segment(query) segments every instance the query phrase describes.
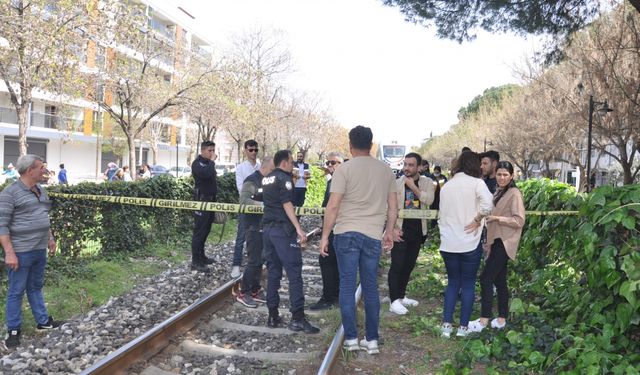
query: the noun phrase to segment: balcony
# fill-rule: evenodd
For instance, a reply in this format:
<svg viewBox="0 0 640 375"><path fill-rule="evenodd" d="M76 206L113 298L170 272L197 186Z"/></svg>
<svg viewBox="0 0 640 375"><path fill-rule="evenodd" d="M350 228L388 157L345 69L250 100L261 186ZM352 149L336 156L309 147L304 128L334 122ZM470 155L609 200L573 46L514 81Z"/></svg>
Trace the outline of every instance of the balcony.
<svg viewBox="0 0 640 375"><path fill-rule="evenodd" d="M163 37L173 43L175 43L175 33L173 25L167 25L158 20L154 18L149 18L149 27Z"/></svg>
<svg viewBox="0 0 640 375"><path fill-rule="evenodd" d="M212 57L212 53L206 49L201 46L194 46L191 51L193 56L199 61L207 66L211 66Z"/></svg>
<svg viewBox="0 0 640 375"><path fill-rule="evenodd" d="M52 114L33 112L31 114L31 127L41 127L51 129L57 129L61 131L82 132L83 130L83 120Z"/></svg>
<svg viewBox="0 0 640 375"><path fill-rule="evenodd" d="M15 109L10 108L0 107L0 123L18 124L17 114L15 110Z"/></svg>

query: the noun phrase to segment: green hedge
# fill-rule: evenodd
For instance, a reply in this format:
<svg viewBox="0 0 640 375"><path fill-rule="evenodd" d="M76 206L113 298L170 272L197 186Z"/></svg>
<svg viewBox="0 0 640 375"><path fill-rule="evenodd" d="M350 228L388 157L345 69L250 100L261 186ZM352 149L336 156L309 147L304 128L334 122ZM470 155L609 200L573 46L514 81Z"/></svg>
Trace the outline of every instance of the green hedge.
<svg viewBox="0 0 640 375"><path fill-rule="evenodd" d="M468 372L472 362L478 361L487 363L487 372L594 374L599 373L638 374L640 365L640 185L617 187L604 186L594 190L590 195L576 193L574 189L567 185L544 179L527 181L519 184L524 196L527 210L579 210L579 216L528 216L516 263L510 263L509 287L512 294L508 331L485 330L478 339L472 339L443 369L444 373Z"/></svg>
<svg viewBox="0 0 640 375"><path fill-rule="evenodd" d="M151 241L167 241L183 238L190 238L193 224L192 211L116 204L112 203L59 198L52 198L53 205L50 213L52 229L56 235L61 254L76 259L89 244L99 244L100 253L110 255L138 250ZM48 192L57 192L73 194L87 194L185 200L193 200L193 178L179 179L166 175L155 178L133 182L116 181L97 184L89 182L72 185L54 185L46 187ZM238 193L235 186L235 175L231 173L218 178L218 202L238 203Z"/></svg>

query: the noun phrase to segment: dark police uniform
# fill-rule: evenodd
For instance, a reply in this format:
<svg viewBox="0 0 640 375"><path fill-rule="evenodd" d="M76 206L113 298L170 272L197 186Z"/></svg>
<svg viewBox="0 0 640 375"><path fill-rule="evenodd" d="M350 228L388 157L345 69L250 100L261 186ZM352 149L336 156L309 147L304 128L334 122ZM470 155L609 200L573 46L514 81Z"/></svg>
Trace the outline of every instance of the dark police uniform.
<svg viewBox="0 0 640 375"><path fill-rule="evenodd" d="M192 174L195 180L194 193L194 199L200 201L215 202L217 191L215 162L205 158L200 155L193 161L191 166ZM194 211L194 228L191 247L192 253L192 265L196 265L203 266L207 259L205 255L204 246L211 229L214 218L214 212L208 211Z"/></svg>
<svg viewBox="0 0 640 375"><path fill-rule="evenodd" d="M241 286L241 292L256 294L260 289L260 272L262 268L263 260L263 254L262 221L263 215L259 214L245 214L246 244L248 256L248 261L243 276ZM244 191L247 183L253 184L255 188L255 193L251 196L251 200L261 202L263 201L263 196L262 181L264 177L259 171L255 171L244 180L242 191Z"/></svg>
<svg viewBox="0 0 640 375"><path fill-rule="evenodd" d="M275 312L276 316L280 300L279 291L283 268L285 268L289 282L290 302L290 311L294 320L304 319L304 298L302 278L301 274L302 268L302 258L301 249L297 241L297 234L294 226L289 219L283 207L285 203L293 201L293 183L291 174L277 167L273 172L262 180L264 209L263 222L263 238L265 255L268 270L267 303L270 313L270 318Z"/></svg>

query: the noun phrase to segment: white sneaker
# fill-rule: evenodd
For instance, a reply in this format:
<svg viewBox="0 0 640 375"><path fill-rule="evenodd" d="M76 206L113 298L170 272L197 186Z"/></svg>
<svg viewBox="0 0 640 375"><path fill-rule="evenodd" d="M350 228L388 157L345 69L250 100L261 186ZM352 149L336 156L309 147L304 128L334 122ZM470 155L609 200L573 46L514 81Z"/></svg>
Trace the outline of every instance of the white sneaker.
<svg viewBox="0 0 640 375"><path fill-rule="evenodd" d="M343 345L343 350L350 351L358 351L361 349L358 343L358 339L357 338L355 339L344 340Z"/></svg>
<svg viewBox="0 0 640 375"><path fill-rule="evenodd" d="M493 328L500 329L504 329L506 325L506 322L502 324L500 324L497 318L494 318L491 322L491 327Z"/></svg>
<svg viewBox="0 0 640 375"><path fill-rule="evenodd" d="M402 299L401 302L403 306L407 306L412 307L420 305L418 304L420 303L416 300L405 297L405 298Z"/></svg>
<svg viewBox="0 0 640 375"><path fill-rule="evenodd" d="M241 275L240 268L239 266L233 266L231 273L231 277L233 278L237 278Z"/></svg>
<svg viewBox="0 0 640 375"><path fill-rule="evenodd" d="M408 311L403 305L401 302L401 299L398 299L392 302L389 309L390 313L391 312L398 315L404 315L408 313Z"/></svg>
<svg viewBox="0 0 640 375"><path fill-rule="evenodd" d="M480 332L487 327L481 324L480 319L476 319L478 320L470 321L468 327L469 332Z"/></svg>
<svg viewBox="0 0 640 375"><path fill-rule="evenodd" d="M441 336L447 338L449 338L453 329L452 325L449 323L443 323L441 327Z"/></svg>
<svg viewBox="0 0 640 375"><path fill-rule="evenodd" d="M464 327L460 326L457 331L456 334L457 337L465 337L469 335L470 333L468 327Z"/></svg>
<svg viewBox="0 0 640 375"><path fill-rule="evenodd" d="M365 339L360 340L360 347L362 350L366 350L368 354L378 354L379 352L378 344L378 340L375 340L367 341L365 337Z"/></svg>

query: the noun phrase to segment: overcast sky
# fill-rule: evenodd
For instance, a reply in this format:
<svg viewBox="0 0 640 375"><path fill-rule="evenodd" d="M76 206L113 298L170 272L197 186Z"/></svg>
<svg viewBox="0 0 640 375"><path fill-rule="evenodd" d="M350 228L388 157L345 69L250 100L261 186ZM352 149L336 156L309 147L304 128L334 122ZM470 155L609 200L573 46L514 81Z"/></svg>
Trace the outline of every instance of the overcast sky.
<svg viewBox="0 0 640 375"><path fill-rule="evenodd" d="M229 41L232 35L259 28L281 30L291 53L295 70L288 81L292 87L318 94L330 108L336 119L347 128L360 124L372 127L375 140L392 140L418 146L431 132L435 135L444 133L457 119L457 111L488 87L518 82L513 73L513 67L520 64L532 53L535 42L514 36L482 34L475 41L462 44L437 39L432 30L406 22L398 9L383 6L381 0L216 0L212 1L192 0L171 0L195 16L195 27L210 40L222 47Z"/></svg>

